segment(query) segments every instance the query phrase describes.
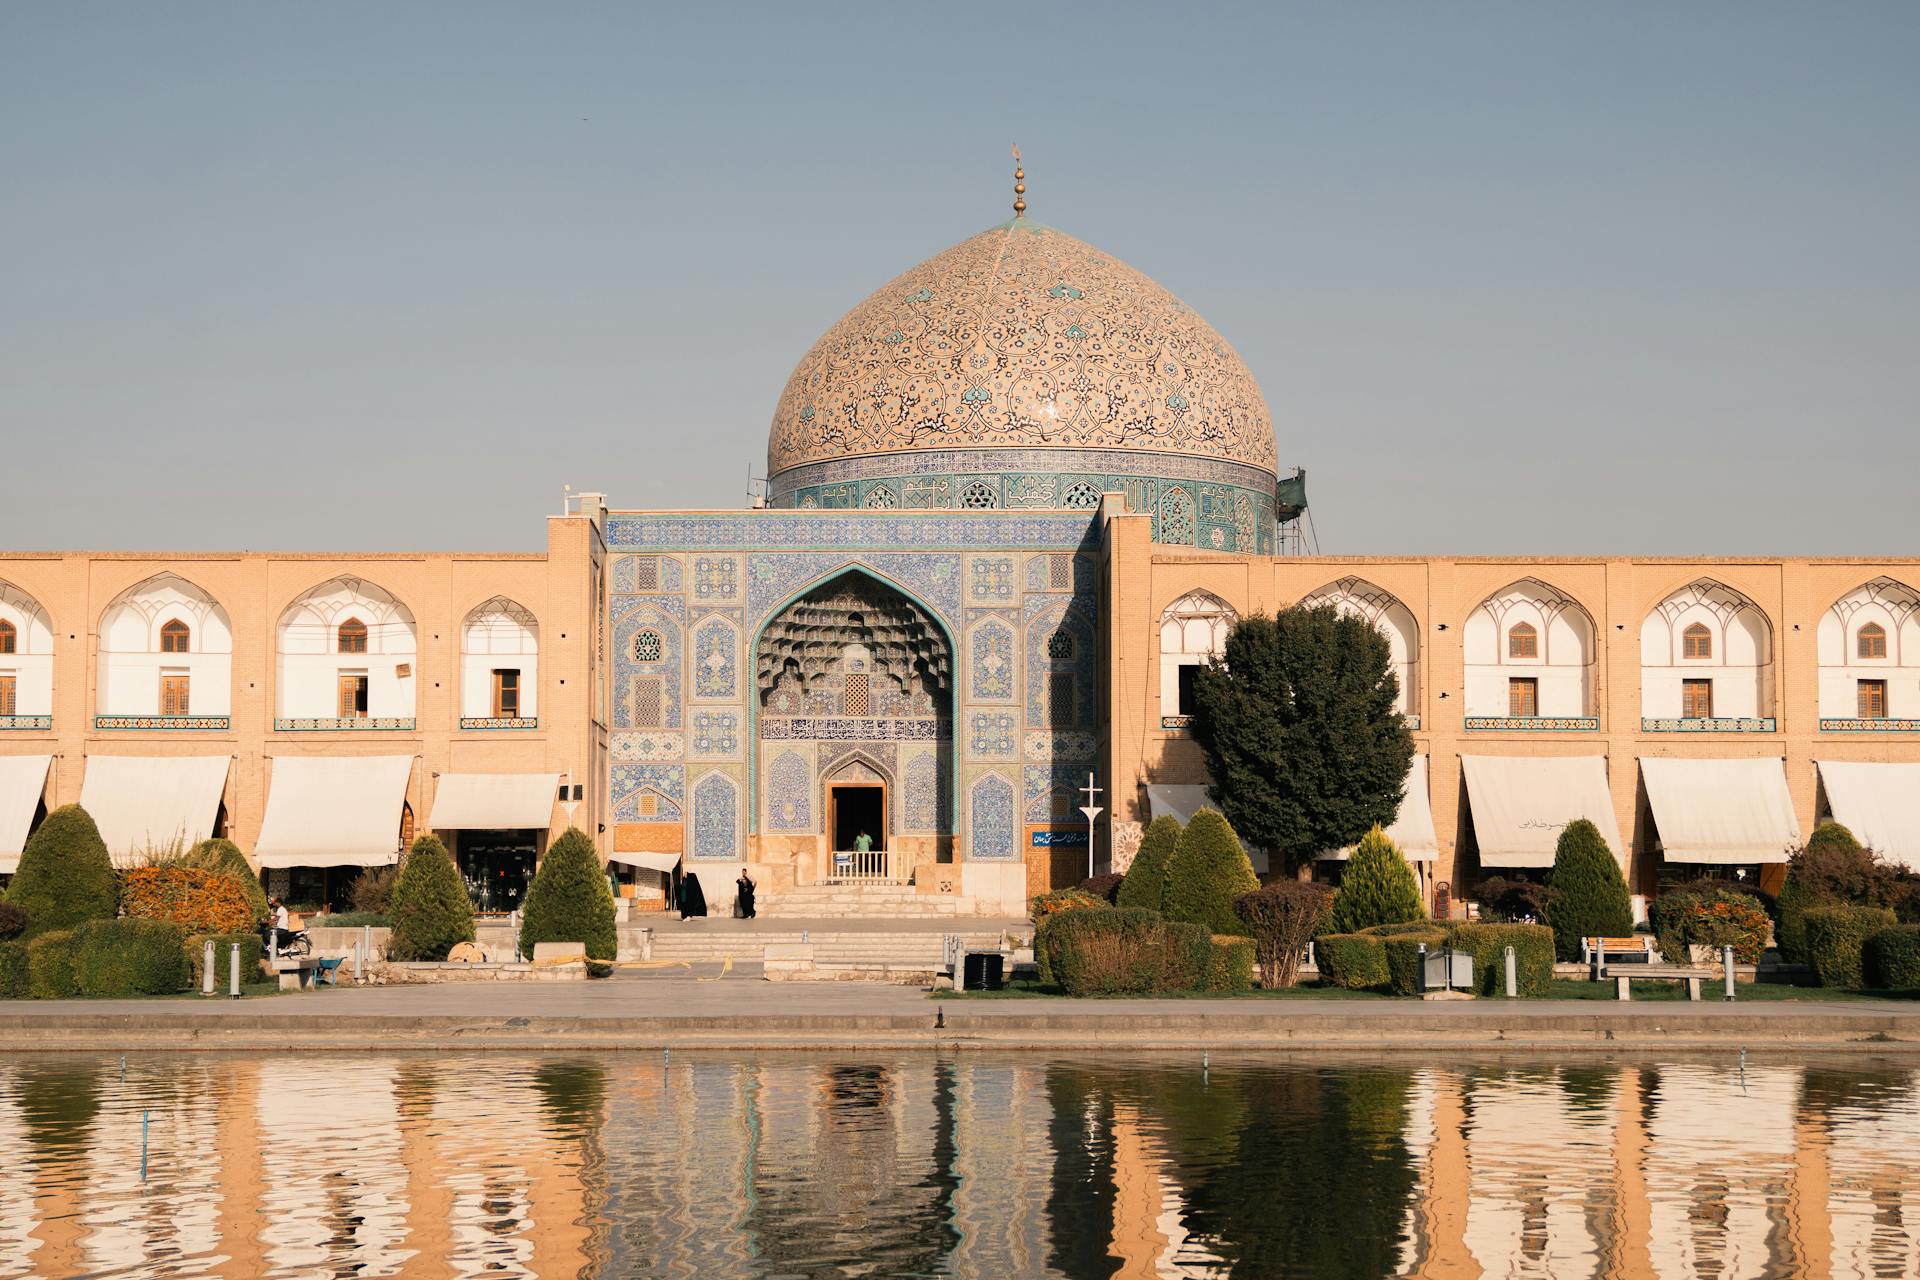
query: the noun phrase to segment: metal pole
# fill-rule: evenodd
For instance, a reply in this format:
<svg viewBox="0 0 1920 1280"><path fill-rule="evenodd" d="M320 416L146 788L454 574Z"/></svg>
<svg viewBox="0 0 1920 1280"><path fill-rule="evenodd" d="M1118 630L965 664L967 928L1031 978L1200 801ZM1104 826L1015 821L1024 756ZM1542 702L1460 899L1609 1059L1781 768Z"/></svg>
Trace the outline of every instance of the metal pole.
<svg viewBox="0 0 1920 1280"><path fill-rule="evenodd" d="M1723 948L1724 991L1724 1000L1729 1001L1735 1000L1735 979L1733 947L1726 944Z"/></svg>
<svg viewBox="0 0 1920 1280"><path fill-rule="evenodd" d="M1515 948L1510 945L1505 948L1504 959L1505 995L1509 998L1517 998L1517 965Z"/></svg>
<svg viewBox="0 0 1920 1280"><path fill-rule="evenodd" d="M239 998L241 994L240 984L241 961L240 957L241 953L240 944L236 942L230 945L230 973L229 994L231 998Z"/></svg>
<svg viewBox="0 0 1920 1280"><path fill-rule="evenodd" d="M215 942L209 938L204 941L203 954L203 975L201 991L203 996L212 996L216 992Z"/></svg>
<svg viewBox="0 0 1920 1280"><path fill-rule="evenodd" d="M370 964L371 948L370 925L363 925L359 962L356 967L356 983L365 982L365 968Z"/></svg>
<svg viewBox="0 0 1920 1280"><path fill-rule="evenodd" d="M1095 816L1090 814L1088 818L1089 830L1088 878L1092 879L1095 874Z"/></svg>
<svg viewBox="0 0 1920 1280"><path fill-rule="evenodd" d="M1427 977L1427 961L1428 955L1426 943L1418 944L1417 959L1419 978L1419 985L1421 989L1430 989L1430 983Z"/></svg>

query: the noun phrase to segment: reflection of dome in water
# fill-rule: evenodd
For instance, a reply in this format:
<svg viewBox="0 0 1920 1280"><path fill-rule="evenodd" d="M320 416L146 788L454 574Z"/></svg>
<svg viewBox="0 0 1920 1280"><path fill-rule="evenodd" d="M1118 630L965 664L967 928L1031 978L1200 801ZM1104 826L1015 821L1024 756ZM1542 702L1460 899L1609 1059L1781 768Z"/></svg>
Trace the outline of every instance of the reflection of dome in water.
<svg viewBox="0 0 1920 1280"><path fill-rule="evenodd" d="M768 468L775 505L824 507L1047 508L1094 506L1102 492L1125 491L1132 510L1154 512L1158 540L1251 551L1271 546L1276 441L1258 385L1237 355L1201 317L1143 274L1072 237L1019 216L913 267L851 310L801 359L781 397L769 436Z"/></svg>

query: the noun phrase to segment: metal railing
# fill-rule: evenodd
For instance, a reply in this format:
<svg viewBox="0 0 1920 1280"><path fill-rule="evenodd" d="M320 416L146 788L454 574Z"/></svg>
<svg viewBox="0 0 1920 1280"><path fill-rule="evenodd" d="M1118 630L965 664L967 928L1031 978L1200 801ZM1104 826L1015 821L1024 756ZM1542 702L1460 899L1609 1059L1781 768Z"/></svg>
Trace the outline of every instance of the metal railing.
<svg viewBox="0 0 1920 1280"><path fill-rule="evenodd" d="M865 851L849 850L837 850L832 853L828 881L838 883L898 883L891 851L883 849L870 849Z"/></svg>

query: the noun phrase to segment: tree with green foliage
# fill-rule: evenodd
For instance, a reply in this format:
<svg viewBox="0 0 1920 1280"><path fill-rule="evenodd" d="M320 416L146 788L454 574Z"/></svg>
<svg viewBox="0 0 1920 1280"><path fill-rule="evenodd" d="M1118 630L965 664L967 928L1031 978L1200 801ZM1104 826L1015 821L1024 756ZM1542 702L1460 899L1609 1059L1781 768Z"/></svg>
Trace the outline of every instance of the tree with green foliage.
<svg viewBox="0 0 1920 1280"><path fill-rule="evenodd" d="M1344 867L1341 883L1333 898L1330 933L1350 933L1384 924L1398 924L1427 918L1416 877L1398 846L1376 825L1361 838Z"/></svg>
<svg viewBox="0 0 1920 1280"><path fill-rule="evenodd" d="M590 958L612 962L617 956L616 908L592 840L577 828L570 828L549 847L541 861L523 911L520 939L521 954L530 959L537 942L581 942Z"/></svg>
<svg viewBox="0 0 1920 1280"><path fill-rule="evenodd" d="M1632 933L1633 923L1629 892L1617 860L1596 825L1583 817L1570 823L1561 831L1548 881L1553 892L1548 923L1554 931L1556 955L1562 961L1577 961L1581 954L1581 939L1598 936L1617 937Z"/></svg>
<svg viewBox="0 0 1920 1280"><path fill-rule="evenodd" d="M1115 899L1116 906L1161 910L1165 895L1168 869L1182 830L1180 822L1172 816L1164 814L1154 817L1148 825Z"/></svg>
<svg viewBox="0 0 1920 1280"><path fill-rule="evenodd" d="M1203 809L1196 813L1180 833L1167 873L1167 882L1161 910L1168 921L1199 923L1215 934L1244 935L1247 928L1234 907L1238 898L1257 889L1259 883L1241 841L1226 818L1214 809Z"/></svg>
<svg viewBox="0 0 1920 1280"><path fill-rule="evenodd" d="M401 962L444 961L454 945L475 940L473 905L451 854L437 836L429 833L417 837L403 859L391 898L389 957Z"/></svg>
<svg viewBox="0 0 1920 1280"><path fill-rule="evenodd" d="M1809 909L1832 905L1892 906L1898 871L1877 859L1873 853L1861 845L1847 826L1830 821L1820 824L1802 847L1790 851L1785 880L1777 900L1776 940L1782 958L1792 963L1808 963L1804 917Z"/></svg>
<svg viewBox="0 0 1920 1280"><path fill-rule="evenodd" d="M199 841L182 858L187 865L232 875L241 882L255 920L263 919L267 913L267 900L258 875L238 846L222 836Z"/></svg>
<svg viewBox="0 0 1920 1280"><path fill-rule="evenodd" d="M1398 811L1415 748L1405 718L1394 708L1399 691L1386 636L1362 619L1323 605L1243 618L1230 631L1222 660L1200 668L1195 681L1197 711L1190 726L1214 781L1211 793L1225 815L1253 846L1267 850L1291 872L1325 851L1352 845L1372 827L1390 825Z"/></svg>
<svg viewBox="0 0 1920 1280"><path fill-rule="evenodd" d="M27 841L4 899L27 913L27 923L22 938L30 939L51 931L68 929L90 920L115 918L118 908L118 885L108 851L91 816L76 803L53 810Z"/></svg>

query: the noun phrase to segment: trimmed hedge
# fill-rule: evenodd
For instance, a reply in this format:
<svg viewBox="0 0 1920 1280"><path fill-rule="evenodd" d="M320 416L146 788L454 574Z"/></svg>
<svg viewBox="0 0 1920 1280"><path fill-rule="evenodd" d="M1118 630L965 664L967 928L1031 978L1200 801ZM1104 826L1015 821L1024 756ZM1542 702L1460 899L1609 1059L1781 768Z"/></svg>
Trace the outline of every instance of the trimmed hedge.
<svg viewBox="0 0 1920 1280"><path fill-rule="evenodd" d="M1580 941L1583 937L1627 935L1633 928L1630 898L1618 861L1594 823L1583 818L1572 821L1560 834L1548 883L1554 893L1548 921L1555 935L1556 954L1561 960L1578 961L1581 953Z"/></svg>
<svg viewBox="0 0 1920 1280"><path fill-rule="evenodd" d="M1211 808L1197 811L1180 834L1168 872L1162 914L1169 920L1195 923L1216 934L1243 935L1246 929L1233 908L1236 898L1259 889L1259 882L1241 842L1226 818Z"/></svg>
<svg viewBox="0 0 1920 1280"><path fill-rule="evenodd" d="M443 962L454 945L475 940L473 908L467 890L450 853L436 835L430 833L417 836L404 858L391 895L390 934L387 955L399 962Z"/></svg>
<svg viewBox="0 0 1920 1280"><path fill-rule="evenodd" d="M1203 988L1210 992L1244 992L1253 989L1254 943L1248 938L1214 937L1210 939L1210 956Z"/></svg>
<svg viewBox="0 0 1920 1280"><path fill-rule="evenodd" d="M204 959L204 944L210 940L215 944L215 991L222 993L228 991L233 943L240 944L240 972L243 985L259 978L264 949L260 935L252 933L233 933L213 935L191 935L183 943L189 966L189 986L197 990L203 985Z"/></svg>
<svg viewBox="0 0 1920 1280"><path fill-rule="evenodd" d="M1143 834L1142 840L1115 896L1115 906L1160 911L1164 904L1168 870L1183 828L1177 819L1165 814L1154 817Z"/></svg>
<svg viewBox="0 0 1920 1280"><path fill-rule="evenodd" d="M74 963L76 929L44 932L27 944L30 997L37 999L69 999L79 995Z"/></svg>
<svg viewBox="0 0 1920 1280"><path fill-rule="evenodd" d="M229 872L177 864L133 868L125 872L122 883L122 907L127 916L164 921L180 925L190 933L236 933L248 930L262 917L255 914L245 891L245 883Z"/></svg>
<svg viewBox="0 0 1920 1280"><path fill-rule="evenodd" d="M1398 846L1376 825L1361 838L1342 873L1340 886L1333 899L1331 929L1340 933L1359 932L1377 925L1423 921L1426 917L1416 878Z"/></svg>
<svg viewBox="0 0 1920 1280"><path fill-rule="evenodd" d="M1888 869L1863 847L1846 826L1831 821L1820 824L1803 846L1790 852L1786 879L1777 901L1777 946L1785 961L1811 964L1803 916L1809 909L1831 905L1883 905L1891 886Z"/></svg>
<svg viewBox="0 0 1920 1280"><path fill-rule="evenodd" d="M124 916L117 920L93 922L76 929L73 952L74 978L79 995L86 997L119 997L172 994L187 988L190 970L184 948L187 930L171 922Z"/></svg>
<svg viewBox="0 0 1920 1280"><path fill-rule="evenodd" d="M522 955L530 959L538 942L584 942L588 958L609 961L617 959L617 934L615 904L592 840L577 828L569 828L546 852L526 899L520 941ZM397 926L401 892L396 888L394 908Z"/></svg>
<svg viewBox="0 0 1920 1280"><path fill-rule="evenodd" d="M77 804L55 808L26 843L4 899L25 911L29 917L24 936L30 939L47 932L68 930L89 920L111 919L117 914L118 884L106 847L91 816Z"/></svg>
<svg viewBox="0 0 1920 1280"><path fill-rule="evenodd" d="M1315 952L1322 981L1350 990L1371 990L1385 987L1390 979L1383 939L1377 936L1362 934L1326 934L1315 940Z"/></svg>
<svg viewBox="0 0 1920 1280"><path fill-rule="evenodd" d="M1901 990L1920 988L1920 925L1904 924L1881 930L1868 938L1863 951L1864 976L1867 985L1874 989ZM4 984L4 976L0 974L0 984Z"/></svg>
<svg viewBox="0 0 1920 1280"><path fill-rule="evenodd" d="M27 944L19 941L0 942L0 999L24 999L30 996L30 980L27 951Z"/></svg>
<svg viewBox="0 0 1920 1280"><path fill-rule="evenodd" d="M1114 903L1119 887L1125 878L1119 873L1104 873L1084 879L1077 887L1081 891L1101 899L1110 904Z"/></svg>
<svg viewBox="0 0 1920 1280"><path fill-rule="evenodd" d="M1835 905L1809 908L1803 914L1807 959L1820 985L1829 988L1859 988L1864 985L1863 948L1868 937L1896 924L1895 913L1889 908Z"/></svg>
<svg viewBox="0 0 1920 1280"><path fill-rule="evenodd" d="M1457 922L1444 924L1455 949L1473 956L1475 989L1483 995L1504 996L1504 953L1507 946L1515 947L1517 995L1522 998L1545 998L1551 994L1554 960L1554 937L1551 928L1543 924Z"/></svg>
<svg viewBox="0 0 1920 1280"><path fill-rule="evenodd" d="M1401 930L1383 937L1385 958L1389 976L1389 988L1395 995L1416 996L1424 991L1421 966L1423 952L1432 953L1442 948L1448 940L1448 932L1436 926L1417 931Z"/></svg>
<svg viewBox="0 0 1920 1280"><path fill-rule="evenodd" d="M1069 995L1153 994L1158 992L1200 989L1207 979L1213 951L1212 938L1201 925L1165 921L1156 913L1134 908L1111 908L1102 910L1065 912L1049 918L1042 926L1035 945L1044 952L1052 979Z"/></svg>
<svg viewBox="0 0 1920 1280"><path fill-rule="evenodd" d="M1719 889L1671 891L1656 897L1649 912L1660 949L1668 963L1691 964L1690 945L1713 947L1717 960L1720 948L1731 943L1737 964L1757 964L1772 932L1772 921L1760 900L1751 895Z"/></svg>
<svg viewBox="0 0 1920 1280"><path fill-rule="evenodd" d="M6 901L0 901L0 941L9 941L17 938L26 932L29 918L25 910Z"/></svg>

